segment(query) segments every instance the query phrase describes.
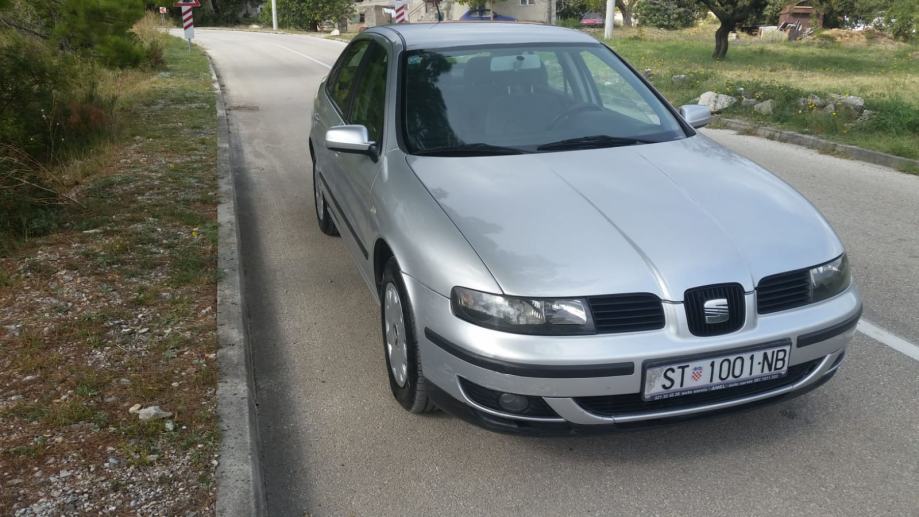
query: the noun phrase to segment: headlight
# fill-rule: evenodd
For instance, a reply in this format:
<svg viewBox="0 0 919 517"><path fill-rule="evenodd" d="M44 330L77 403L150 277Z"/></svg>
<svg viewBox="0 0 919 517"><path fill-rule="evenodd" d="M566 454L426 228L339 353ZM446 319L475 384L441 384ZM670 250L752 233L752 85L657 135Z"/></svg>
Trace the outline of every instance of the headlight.
<svg viewBox="0 0 919 517"><path fill-rule="evenodd" d="M594 333L594 328L587 301L583 299L531 299L491 294L455 286L452 291L451 302L453 313L460 318L480 326L513 333L558 335L585 334Z"/></svg>
<svg viewBox="0 0 919 517"><path fill-rule="evenodd" d="M850 275L847 258L845 253L838 258L825 264L810 269L811 294L811 302L818 302L832 297L844 291L850 285Z"/></svg>

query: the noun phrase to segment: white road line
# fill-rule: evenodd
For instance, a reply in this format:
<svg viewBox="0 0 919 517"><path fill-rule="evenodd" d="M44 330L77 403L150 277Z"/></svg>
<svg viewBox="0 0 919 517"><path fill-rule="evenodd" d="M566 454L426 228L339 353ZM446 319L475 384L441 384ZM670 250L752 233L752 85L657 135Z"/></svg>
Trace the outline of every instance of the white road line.
<svg viewBox="0 0 919 517"><path fill-rule="evenodd" d="M324 62L302 53L282 45L271 43L271 45L275 46L293 53L298 55L307 59L323 66L331 69L332 65Z"/></svg>
<svg viewBox="0 0 919 517"><path fill-rule="evenodd" d="M919 346L915 345L864 319L858 323L857 330L870 337L918 361L919 361Z"/></svg>

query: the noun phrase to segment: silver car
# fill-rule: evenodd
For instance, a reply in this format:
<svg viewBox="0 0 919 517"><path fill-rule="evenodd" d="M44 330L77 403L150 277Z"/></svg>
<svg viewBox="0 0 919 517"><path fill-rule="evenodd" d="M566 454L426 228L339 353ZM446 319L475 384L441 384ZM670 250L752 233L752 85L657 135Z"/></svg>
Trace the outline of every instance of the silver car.
<svg viewBox="0 0 919 517"><path fill-rule="evenodd" d="M310 139L316 212L322 232L341 236L381 309L381 332L391 390L402 407L418 414L438 407L492 430L520 432L565 432L603 427L625 427L719 411L800 394L827 381L838 370L863 308L841 242L819 212L795 190L759 166L723 148L695 130L709 122L710 112L692 104L676 110L611 49L583 33L550 26L491 24L419 24L377 27L363 32L344 50L316 96Z"/></svg>

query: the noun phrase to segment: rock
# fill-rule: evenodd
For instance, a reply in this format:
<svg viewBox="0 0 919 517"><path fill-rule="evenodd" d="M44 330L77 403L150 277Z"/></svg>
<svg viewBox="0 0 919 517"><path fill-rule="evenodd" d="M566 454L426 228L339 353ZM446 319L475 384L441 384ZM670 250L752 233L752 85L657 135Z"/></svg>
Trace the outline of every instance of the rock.
<svg viewBox="0 0 919 517"><path fill-rule="evenodd" d="M16 394L18 395L14 395L9 398L9 401L14 401L12 402L18 401L23 399L23 397L24 396Z"/></svg>
<svg viewBox="0 0 919 517"><path fill-rule="evenodd" d="M172 413L163 410L158 406L152 406L139 410L137 413L140 420L145 421L153 419L167 418L172 416Z"/></svg>
<svg viewBox="0 0 919 517"><path fill-rule="evenodd" d="M822 110L826 113L832 113L836 112L836 105L833 103L828 103Z"/></svg>
<svg viewBox="0 0 919 517"><path fill-rule="evenodd" d="M812 94L807 97L807 102L814 105L816 107L824 107L827 102L820 97L814 94Z"/></svg>
<svg viewBox="0 0 919 517"><path fill-rule="evenodd" d="M850 110L856 113L860 113L864 111L865 102L863 98L856 96L846 96L834 94L830 96L833 102L842 108Z"/></svg>
<svg viewBox="0 0 919 517"><path fill-rule="evenodd" d="M152 454L146 456L146 460L149 462L155 462L159 457L159 455Z"/></svg>
<svg viewBox="0 0 919 517"><path fill-rule="evenodd" d="M875 114L875 112L871 110L864 110L860 116L856 119L855 124L863 124L867 122L872 119Z"/></svg>
<svg viewBox="0 0 919 517"><path fill-rule="evenodd" d="M131 383L132 382L128 379L126 378L122 378L120 379L119 379L118 383L122 385L130 385Z"/></svg>
<svg viewBox="0 0 919 517"><path fill-rule="evenodd" d="M740 96L742 100L745 99L752 99L753 97L745 88L741 87L740 86L737 90L737 91Z"/></svg>
<svg viewBox="0 0 919 517"><path fill-rule="evenodd" d="M742 106L747 107L751 107L759 103L759 101L753 98L743 98L741 102Z"/></svg>
<svg viewBox="0 0 919 517"><path fill-rule="evenodd" d="M169 432L173 432L175 429L175 424L174 422L170 420L171 421L166 421L164 425L165 430Z"/></svg>
<svg viewBox="0 0 919 517"><path fill-rule="evenodd" d="M9 337L17 337L21 335L22 324L14 324L12 325L8 325L4 327L8 333Z"/></svg>
<svg viewBox="0 0 919 517"><path fill-rule="evenodd" d="M40 377L37 375L28 375L21 380L24 382L31 382L38 379Z"/></svg>
<svg viewBox="0 0 919 517"><path fill-rule="evenodd" d="M678 85L684 84L688 79L687 75L683 74L678 74L680 75L674 75L671 79L673 84Z"/></svg>
<svg viewBox="0 0 919 517"><path fill-rule="evenodd" d="M710 91L706 91L699 98L698 104L707 106L712 113L717 113L731 106L737 102L737 99L731 96L725 95Z"/></svg>
<svg viewBox="0 0 919 517"><path fill-rule="evenodd" d="M653 77L653 70L649 68L643 70L642 74L646 79L651 80Z"/></svg>
<svg viewBox="0 0 919 517"><path fill-rule="evenodd" d="M815 94L811 94L806 97L799 98L798 101L799 106L809 108L812 106L815 108L822 108L828 103L823 99Z"/></svg>
<svg viewBox="0 0 919 517"><path fill-rule="evenodd" d="M105 403L112 403L117 402L118 398L115 396L108 396L110 397L105 397L104 400Z"/></svg>
<svg viewBox="0 0 919 517"><path fill-rule="evenodd" d="M338 36L341 34L339 29L335 28L337 29L333 29L330 34L332 36Z"/></svg>
<svg viewBox="0 0 919 517"><path fill-rule="evenodd" d="M261 27L260 25L256 24L252 24L248 27L252 29L260 29Z"/></svg>
<svg viewBox="0 0 919 517"><path fill-rule="evenodd" d="M774 105L774 100L767 100L756 104L753 107L754 111L764 115L770 115L773 113Z"/></svg>
<svg viewBox="0 0 919 517"><path fill-rule="evenodd" d="M142 404L135 404L128 409L129 413L134 414L138 414L142 406L140 405Z"/></svg>

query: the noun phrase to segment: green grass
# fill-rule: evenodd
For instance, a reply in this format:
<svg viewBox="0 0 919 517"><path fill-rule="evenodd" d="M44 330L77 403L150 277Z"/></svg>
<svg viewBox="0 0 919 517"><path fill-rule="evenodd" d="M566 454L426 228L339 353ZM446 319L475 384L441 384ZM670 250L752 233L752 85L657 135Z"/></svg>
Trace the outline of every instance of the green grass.
<svg viewBox="0 0 919 517"><path fill-rule="evenodd" d="M746 119L914 159L919 158L919 46L896 43L882 38L852 43L841 43L829 38L817 38L802 42L765 42L747 36L731 43L727 58L720 62L712 60L714 25L704 25L684 31L618 29L610 45L638 70L652 69L652 83L676 106L691 102L707 90L737 96L739 87L759 99L775 99L777 106L772 116L759 115L739 103L724 112L725 116ZM798 99L814 93L825 99L830 94L855 95L865 98L865 108L876 113L868 122L855 123L856 116L839 111L836 115L798 105ZM683 84L674 84L671 78L679 73L689 76Z"/></svg>

